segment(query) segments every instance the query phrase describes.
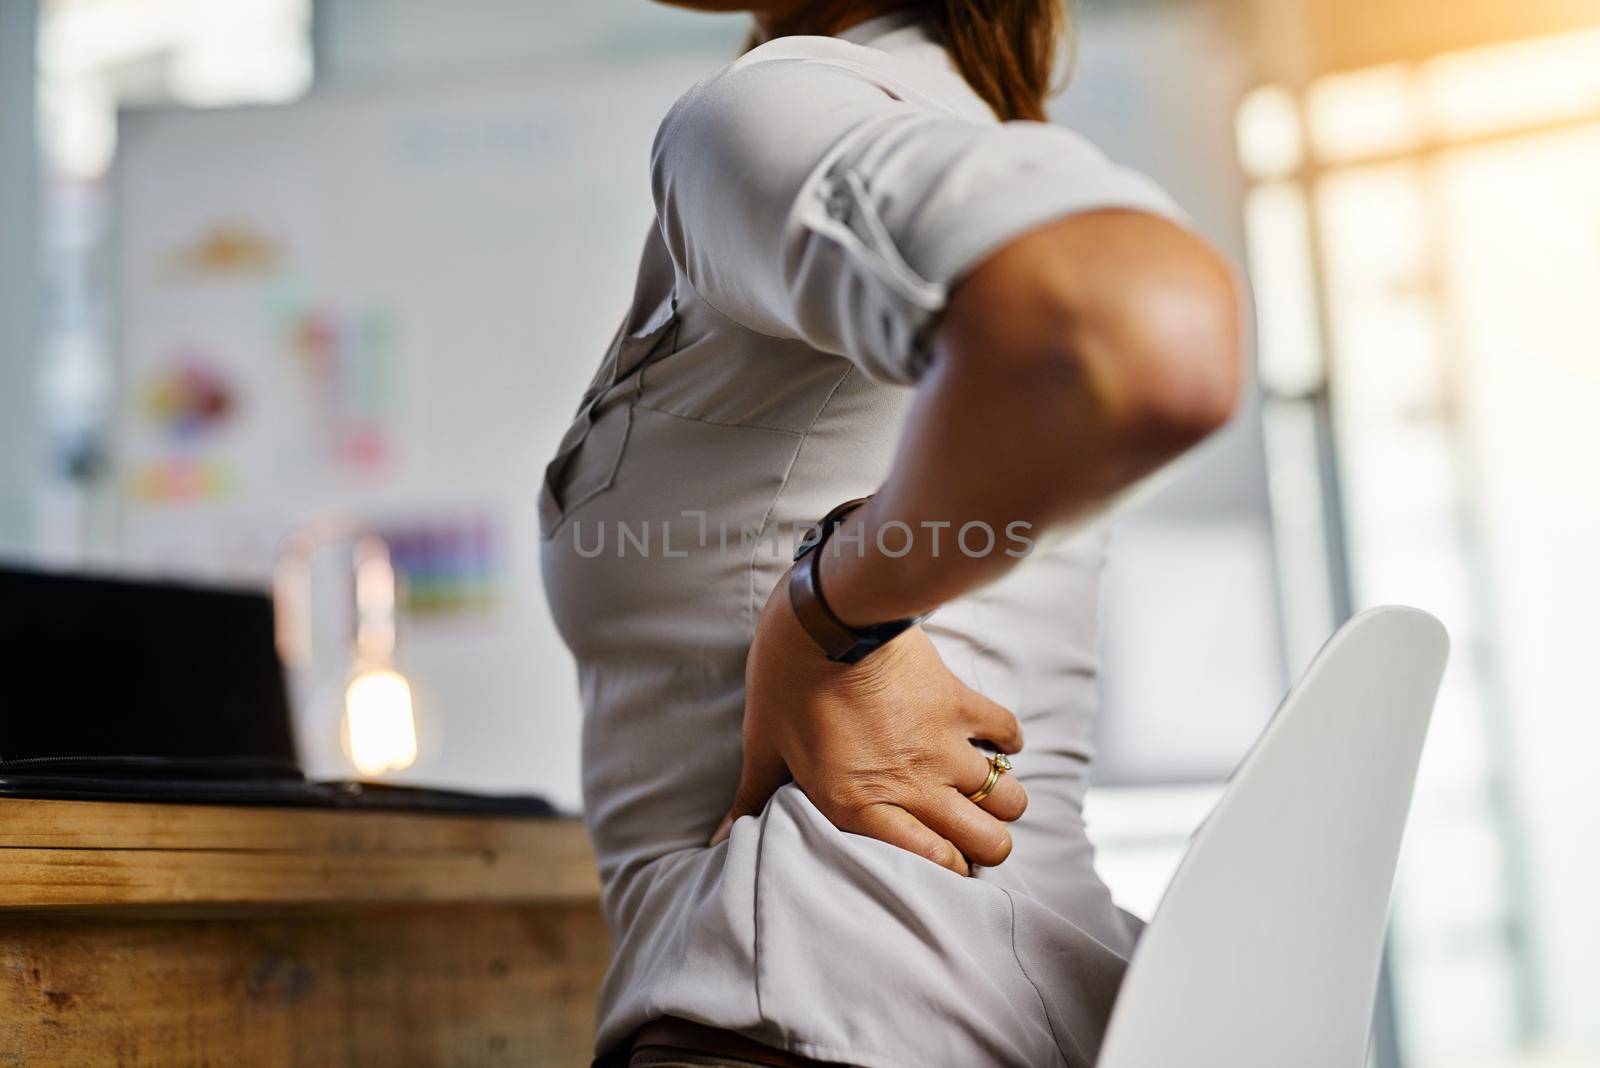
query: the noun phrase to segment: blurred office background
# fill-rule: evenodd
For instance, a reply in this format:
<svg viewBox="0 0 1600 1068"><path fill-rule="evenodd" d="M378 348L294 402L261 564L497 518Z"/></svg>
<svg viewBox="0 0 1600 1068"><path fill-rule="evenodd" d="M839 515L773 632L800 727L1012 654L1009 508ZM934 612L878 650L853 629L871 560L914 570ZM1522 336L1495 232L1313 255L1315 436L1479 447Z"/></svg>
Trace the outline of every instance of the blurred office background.
<svg viewBox="0 0 1600 1068"><path fill-rule="evenodd" d="M536 792L575 808L578 711L569 665L544 614L537 569L537 478L625 302L650 212L645 160L656 121L680 90L738 51L742 20L686 14L635 0L36 0L0 0L0 552L9 561L264 586L290 562L311 579L293 669L298 738L309 773ZM1412 602L1442 617L1455 642L1403 855L1373 1060L1412 1068L1600 1065L1600 706L1591 679L1600 619L1600 4L1593 0L1168 0L1084 3L1077 63L1056 116L1162 181L1252 277L1258 368L1239 418L1120 523L1104 601L1106 711L1090 815L1107 877L1128 907L1150 912L1191 831L1291 680L1341 619L1374 603ZM416 732L399 746L352 738L350 561L364 535L380 536L400 591L391 664L410 682Z"/></svg>

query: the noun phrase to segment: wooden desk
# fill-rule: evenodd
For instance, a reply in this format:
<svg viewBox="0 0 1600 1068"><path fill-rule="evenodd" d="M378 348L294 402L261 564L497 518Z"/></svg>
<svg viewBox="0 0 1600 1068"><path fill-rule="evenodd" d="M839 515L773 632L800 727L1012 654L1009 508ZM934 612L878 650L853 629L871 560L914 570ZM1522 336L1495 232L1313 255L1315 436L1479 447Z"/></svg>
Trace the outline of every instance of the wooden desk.
<svg viewBox="0 0 1600 1068"><path fill-rule="evenodd" d="M608 953L592 856L581 825L568 821L338 811L0 799L0 1065L305 1066L587 1065L594 998Z"/></svg>

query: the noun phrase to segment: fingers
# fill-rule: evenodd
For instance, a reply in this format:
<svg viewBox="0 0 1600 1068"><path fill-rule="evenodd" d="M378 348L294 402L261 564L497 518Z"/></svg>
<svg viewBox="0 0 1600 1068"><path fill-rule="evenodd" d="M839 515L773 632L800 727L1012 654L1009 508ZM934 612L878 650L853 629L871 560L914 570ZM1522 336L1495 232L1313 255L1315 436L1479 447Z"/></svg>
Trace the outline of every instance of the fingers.
<svg viewBox="0 0 1600 1068"><path fill-rule="evenodd" d="M919 855L962 876L971 874L962 850L951 841L939 835L904 809L891 804L877 804L862 810L851 822L852 826L840 828L869 836Z"/></svg>
<svg viewBox="0 0 1600 1068"><path fill-rule="evenodd" d="M1010 773L1002 773L996 780L989 794L976 805L995 817L1008 822L1020 818L1027 808L1027 791L1018 779ZM964 752L961 758L961 771L953 786L965 797L977 792L987 780L990 772L990 761L985 753L968 743L963 743Z"/></svg>
<svg viewBox="0 0 1600 1068"><path fill-rule="evenodd" d="M990 743L993 748L1009 755L1018 753L1023 747L1023 732L1017 717L1008 709L985 696L968 688L965 695L962 712L970 737Z"/></svg>
<svg viewBox="0 0 1600 1068"><path fill-rule="evenodd" d="M1012 850L1012 840L1006 825L951 788L933 792L914 813L930 831L949 841L973 864L990 867L1003 863Z"/></svg>

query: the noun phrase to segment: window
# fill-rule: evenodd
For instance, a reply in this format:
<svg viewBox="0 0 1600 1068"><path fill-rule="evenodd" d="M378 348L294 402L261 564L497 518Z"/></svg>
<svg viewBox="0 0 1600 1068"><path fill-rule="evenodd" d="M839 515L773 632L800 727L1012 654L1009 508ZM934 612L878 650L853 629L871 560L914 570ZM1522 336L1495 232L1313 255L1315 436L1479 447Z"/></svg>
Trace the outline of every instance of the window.
<svg viewBox="0 0 1600 1068"><path fill-rule="evenodd" d="M1600 32L1583 32L1320 78L1299 95L1275 86L1255 90L1239 113L1239 157L1254 179L1246 210L1257 302L1272 495L1292 654L1302 665L1344 608L1404 602L1434 610L1451 630L1453 652L1422 768L1396 890L1391 957L1402 1047L1409 1065L1560 1063L1596 1052L1591 1007L1600 1001L1600 925L1584 902L1600 897L1600 859L1579 847L1600 797L1588 767L1596 720L1584 649L1600 637L1593 610L1600 579L1592 548L1600 539L1600 495L1592 468L1600 456L1600 320L1593 301L1600 288Z"/></svg>

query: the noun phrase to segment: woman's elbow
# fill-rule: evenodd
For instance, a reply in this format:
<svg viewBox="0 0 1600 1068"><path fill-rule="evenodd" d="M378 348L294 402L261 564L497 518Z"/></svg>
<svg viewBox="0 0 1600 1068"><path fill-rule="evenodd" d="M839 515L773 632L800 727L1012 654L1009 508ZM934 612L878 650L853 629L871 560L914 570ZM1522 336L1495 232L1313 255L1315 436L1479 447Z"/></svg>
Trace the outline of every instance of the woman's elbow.
<svg viewBox="0 0 1600 1068"><path fill-rule="evenodd" d="M1199 247L1180 265L1169 264L1119 291L1108 310L1100 315L1094 335L1083 341L1079 352L1106 423L1134 449L1173 455L1187 449L1227 423L1237 406L1244 363L1239 291L1230 268L1206 248Z"/></svg>
<svg viewBox="0 0 1600 1068"><path fill-rule="evenodd" d="M1230 267L1201 239L1164 219L1135 213L1108 212L1068 218L1016 241L979 268L957 288L936 341L950 374L968 388L977 383L1000 384L1037 411L1051 410L1053 395L1072 407L1074 425L1086 418L1106 436L1109 446L1132 457L1163 459L1191 446L1229 420L1238 398L1242 365L1239 293ZM1075 434L1062 437L1063 447L1074 452L1082 445Z"/></svg>

